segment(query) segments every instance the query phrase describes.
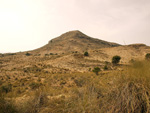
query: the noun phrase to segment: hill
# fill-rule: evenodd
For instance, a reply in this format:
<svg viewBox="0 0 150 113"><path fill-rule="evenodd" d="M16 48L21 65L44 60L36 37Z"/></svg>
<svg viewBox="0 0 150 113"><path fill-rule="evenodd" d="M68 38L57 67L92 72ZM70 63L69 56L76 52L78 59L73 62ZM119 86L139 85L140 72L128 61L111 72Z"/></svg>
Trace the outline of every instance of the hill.
<svg viewBox="0 0 150 113"><path fill-rule="evenodd" d="M76 51L81 52L87 51L95 49L105 48L112 47L117 47L121 45L118 44L109 42L94 38L88 36L77 30L76 31L72 31L65 33L60 36L49 41L49 43L42 47L34 51L37 53L45 54L54 53L63 53Z"/></svg>
<svg viewBox="0 0 150 113"><path fill-rule="evenodd" d="M78 72L86 72L93 68L98 66L98 67L102 68L106 65L106 61L107 63L111 64L111 60L113 56L117 55L121 56L121 64L129 64L130 61L137 60L141 60L145 58L146 53L150 53L150 47L143 44L139 44L125 45L125 46L93 38L90 37L84 34L79 31L70 31L60 36L49 41L49 43L42 47L38 49L31 51L19 53L13 53L2 55L4 54L0 55L0 57L1 69L8 70L18 69L22 70L26 70L26 68L37 68L37 67L44 70L49 73L57 73ZM84 51L88 51L89 55L88 57L84 56ZM113 69L110 65L109 69Z"/></svg>
<svg viewBox="0 0 150 113"><path fill-rule="evenodd" d="M150 84L149 70L150 64L146 59L144 62L145 55L150 52L150 47L143 44L121 45L100 40L89 37L79 31L72 31L64 34L56 38L51 40L48 44L36 50L24 52L14 53L0 54L0 113L60 113L58 112L67 113L81 113L85 112L96 113L127 113L146 113L150 112L150 88L149 84ZM121 56L121 62L117 65L112 65L111 60L114 55L118 55ZM97 75L91 71L96 67L99 67L102 71ZM84 51L87 51L89 55L84 57ZM103 70L106 65L108 69ZM141 62L135 60L143 60Z"/></svg>

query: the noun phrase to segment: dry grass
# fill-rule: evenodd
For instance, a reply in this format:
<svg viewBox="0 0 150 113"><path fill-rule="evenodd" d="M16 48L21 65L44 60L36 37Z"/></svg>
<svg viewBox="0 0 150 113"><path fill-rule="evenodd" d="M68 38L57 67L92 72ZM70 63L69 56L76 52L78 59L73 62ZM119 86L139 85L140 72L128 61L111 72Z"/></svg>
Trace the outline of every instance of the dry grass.
<svg viewBox="0 0 150 113"><path fill-rule="evenodd" d="M9 99L9 101L5 99L3 95L1 93L0 96L0 113L17 113L18 112L16 107L14 105Z"/></svg>
<svg viewBox="0 0 150 113"><path fill-rule="evenodd" d="M84 73L62 74L43 74L37 78L44 79L44 81L31 79L30 84L32 80L33 83L37 82L43 84L38 87L34 88L30 88L29 84L25 84L25 85L21 87L28 87L25 92L20 92L15 96L16 89L12 87L12 91L8 92L9 93L4 92L6 99L1 100L1 108L5 108L2 106L7 106L7 101L12 100L14 104L9 103L9 105L14 106L15 112L28 113L60 113L58 112L65 113L102 113L106 112L113 113L146 113L150 112L149 104L150 102L150 74L149 76L150 71L149 66L150 68L150 62L146 61L139 62L135 62L130 66L124 68L124 71L109 71L101 72L98 76L93 73ZM9 98L12 93L14 97ZM12 113L12 111L8 111L7 113ZM12 107L7 108L12 110Z"/></svg>
<svg viewBox="0 0 150 113"><path fill-rule="evenodd" d="M115 112L134 113L146 113L150 112L150 74L149 76L150 71L149 66L150 68L150 62L142 61L144 62L137 62L133 63L132 67L128 68L123 72L119 72L121 73L114 74L115 79L113 84L112 87L108 93L109 94L105 96L104 101L105 101L104 106L104 112L107 108L107 112Z"/></svg>
<svg viewBox="0 0 150 113"><path fill-rule="evenodd" d="M38 49L34 51L30 51L31 55L26 57L26 52L21 52L13 54L4 54L0 55L0 113L14 113L12 112L27 113L73 113L118 113L122 112L125 113L145 113L150 112L149 108L150 88L150 68L149 70L150 65L149 61L134 62L134 61L136 60L145 58L145 54L150 52L150 47L140 44L131 45L127 46L119 46L118 44L109 43L101 40L93 39L85 35L78 31L74 31L63 35L51 41L47 45L42 48ZM110 63L112 58L115 54L121 56L121 60L120 65L114 66ZM91 72L94 67L100 67L102 71L97 75ZM90 56L86 57L82 54L86 51L88 51L89 55ZM125 65L128 65L129 61L133 62L132 66L125 67ZM102 47L111 47L113 48L100 48ZM118 46L120 47L112 47L113 46Z"/></svg>

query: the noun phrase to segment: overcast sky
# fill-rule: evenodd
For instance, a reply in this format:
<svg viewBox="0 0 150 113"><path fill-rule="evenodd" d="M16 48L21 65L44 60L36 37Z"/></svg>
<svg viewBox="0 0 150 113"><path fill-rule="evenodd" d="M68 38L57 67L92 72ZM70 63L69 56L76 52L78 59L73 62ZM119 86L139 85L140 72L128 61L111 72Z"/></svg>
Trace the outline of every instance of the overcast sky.
<svg viewBox="0 0 150 113"><path fill-rule="evenodd" d="M150 46L150 0L0 0L0 52L16 52L30 50L40 47L48 43L48 41L68 31L75 30L79 30L84 33L92 37L97 38L104 40L121 44L144 43Z"/></svg>

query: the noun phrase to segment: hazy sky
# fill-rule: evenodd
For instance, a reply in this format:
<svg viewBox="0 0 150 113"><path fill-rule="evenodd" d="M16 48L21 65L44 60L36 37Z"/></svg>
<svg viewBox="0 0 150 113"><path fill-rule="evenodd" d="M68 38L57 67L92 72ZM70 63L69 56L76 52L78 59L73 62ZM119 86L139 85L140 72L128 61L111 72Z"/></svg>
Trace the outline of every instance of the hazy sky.
<svg viewBox="0 0 150 113"><path fill-rule="evenodd" d="M46 44L50 40L68 31L75 30L79 30L84 33L92 37L97 38L104 40L118 43L123 44L140 43L144 43L150 46L150 0L0 0L0 52L15 52L20 51L31 50L42 46Z"/></svg>

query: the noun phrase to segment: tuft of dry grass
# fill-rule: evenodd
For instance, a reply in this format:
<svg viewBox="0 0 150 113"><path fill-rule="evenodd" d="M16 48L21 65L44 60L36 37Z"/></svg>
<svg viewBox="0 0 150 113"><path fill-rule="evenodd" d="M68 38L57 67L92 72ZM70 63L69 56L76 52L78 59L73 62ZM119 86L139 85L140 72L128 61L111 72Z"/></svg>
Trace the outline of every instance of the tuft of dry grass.
<svg viewBox="0 0 150 113"><path fill-rule="evenodd" d="M16 106L15 106L11 100L6 100L2 94L0 94L0 113L18 113Z"/></svg>
<svg viewBox="0 0 150 113"><path fill-rule="evenodd" d="M102 110L106 112L111 112L111 113L115 112L117 113L121 112L128 113L146 113L150 112L150 74L149 76L150 71L149 66L150 68L150 62L142 61L136 61L138 62L134 62L131 67L126 68L124 72L121 72L114 75L114 77L116 77L112 86L112 87L104 99L104 102Z"/></svg>

